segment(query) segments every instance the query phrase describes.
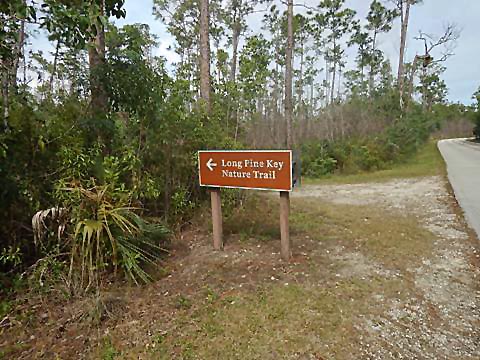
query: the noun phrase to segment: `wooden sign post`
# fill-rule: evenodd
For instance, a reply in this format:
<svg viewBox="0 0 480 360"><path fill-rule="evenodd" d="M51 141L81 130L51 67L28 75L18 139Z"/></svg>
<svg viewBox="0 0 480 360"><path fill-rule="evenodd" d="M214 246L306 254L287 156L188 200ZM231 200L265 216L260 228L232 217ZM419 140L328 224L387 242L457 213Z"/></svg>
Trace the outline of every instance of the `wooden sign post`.
<svg viewBox="0 0 480 360"><path fill-rule="evenodd" d="M220 189L216 188L211 190L211 200L212 216L213 236L214 250L223 250L223 230L222 217L221 202Z"/></svg>
<svg viewBox="0 0 480 360"><path fill-rule="evenodd" d="M280 194L280 222L281 244L281 255L282 259L286 260L290 259L291 253L290 245L289 226L289 219L290 203L289 192L283 191Z"/></svg>
<svg viewBox="0 0 480 360"><path fill-rule="evenodd" d="M287 261L291 255L289 232L289 210L290 206L289 193L293 188L292 169L292 152L288 150L252 150L248 151L198 151L199 177L200 185L211 187L211 200L214 248L218 250L223 248L222 220L220 187L280 191L280 197L281 257Z"/></svg>

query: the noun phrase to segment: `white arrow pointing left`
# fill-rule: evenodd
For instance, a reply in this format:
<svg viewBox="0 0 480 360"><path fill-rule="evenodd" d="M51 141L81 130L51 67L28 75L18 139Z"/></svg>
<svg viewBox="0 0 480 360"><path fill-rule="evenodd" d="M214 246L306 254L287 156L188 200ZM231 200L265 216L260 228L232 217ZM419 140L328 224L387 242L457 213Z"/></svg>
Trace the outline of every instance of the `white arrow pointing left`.
<svg viewBox="0 0 480 360"><path fill-rule="evenodd" d="M213 168L217 166L217 164L215 163L213 163L213 159L211 157L206 164L206 166L210 169L208 170L213 171Z"/></svg>

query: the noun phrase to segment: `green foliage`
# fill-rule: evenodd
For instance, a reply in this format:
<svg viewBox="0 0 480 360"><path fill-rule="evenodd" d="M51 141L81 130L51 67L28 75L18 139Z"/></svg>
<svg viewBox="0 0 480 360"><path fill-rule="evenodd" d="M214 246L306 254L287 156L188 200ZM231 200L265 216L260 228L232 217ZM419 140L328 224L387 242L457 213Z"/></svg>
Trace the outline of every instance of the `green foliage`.
<svg viewBox="0 0 480 360"><path fill-rule="evenodd" d="M432 108L432 104L445 103L448 94L448 90L446 85L444 81L440 78L440 74L446 69L438 66L430 66L428 73L426 70L420 77L420 84L417 88L422 96L422 101L425 108L430 110Z"/></svg>
<svg viewBox="0 0 480 360"><path fill-rule="evenodd" d="M337 161L332 155L331 149L329 149L329 142L311 142L305 144L302 149L302 165L303 175L309 177L318 177L332 173L333 173L336 168Z"/></svg>
<svg viewBox="0 0 480 360"><path fill-rule="evenodd" d="M10 245L9 244L8 248L3 248L1 253L0 254L0 263L3 265L9 265L13 267L15 267L21 264L22 262L21 258L22 256L21 252L19 247L14 248Z"/></svg>
<svg viewBox="0 0 480 360"><path fill-rule="evenodd" d="M71 291L65 288L65 282L68 269L68 262L64 254L62 255L59 251L60 247L58 245L55 250L52 249L46 253L47 255L40 259L30 268L29 275L27 280L29 289L40 294L47 294L55 291L59 292L66 298L70 297Z"/></svg>
<svg viewBox="0 0 480 360"><path fill-rule="evenodd" d="M2 67L14 59L14 50L15 46L18 41L18 31L21 26L18 20L31 21L36 21L37 19L35 8L32 4L27 4L27 2L22 0L11 0L0 2L0 22L3 26L0 30L0 58L2 61Z"/></svg>
<svg viewBox="0 0 480 360"><path fill-rule="evenodd" d="M266 82L268 75L268 67L270 62L269 45L267 40L261 35L255 35L247 39L244 47L241 52L239 64L240 68L239 81L240 79L240 87L244 101L243 108L251 112L256 111L257 99L265 93L266 87Z"/></svg>
<svg viewBox="0 0 480 360"><path fill-rule="evenodd" d="M474 93L473 97L476 101L475 107L476 107L474 114L474 120L475 126L473 132L474 135L477 140L480 140L480 88Z"/></svg>
<svg viewBox="0 0 480 360"><path fill-rule="evenodd" d="M142 265L148 263L155 265L164 249L162 245L168 232L163 226L150 224L145 221L134 212L136 208L132 207L132 193L126 191L120 187L111 190L109 185L97 186L87 189L78 184L71 187L63 189L68 195L63 198L63 205L70 210L72 229L70 233L70 268L68 278L69 284L87 291L93 286L99 287L99 275L106 270L112 268L116 272L119 266L132 281L138 284L140 280L145 282L150 279L149 275L143 270Z"/></svg>
<svg viewBox="0 0 480 360"><path fill-rule="evenodd" d="M76 48L83 48L91 39L95 37L97 31L95 25L99 23L104 24L108 23L108 16L114 16L117 18L123 18L127 14L123 8L124 0L108 0L103 2L93 1L67 1L45 0L41 7L41 18L40 26L46 29L49 33L49 39L58 41Z"/></svg>
<svg viewBox="0 0 480 360"><path fill-rule="evenodd" d="M393 163L403 161L417 151L428 139L432 131L436 129L437 124L432 116L425 115L419 111L415 111L396 121L385 129L382 133L360 138L350 138L346 140L330 141L315 141L306 143L302 147L302 170L304 175L308 177L319 177L337 172L350 173L383 169Z"/></svg>
<svg viewBox="0 0 480 360"><path fill-rule="evenodd" d="M235 210L238 208L239 204L242 204L245 200L246 196L246 192L241 189L222 189L222 195L221 199L222 203L222 213L224 217L229 217L235 214Z"/></svg>
<svg viewBox="0 0 480 360"><path fill-rule="evenodd" d="M71 289L84 291L99 285L104 276L112 272L121 272L137 284L149 280L145 265L157 264L165 249L168 232L165 223L175 226L191 217L195 208L206 198L206 193L197 186L197 150L201 148L230 148L237 145L225 135L221 122L226 112L215 102L213 115L207 117L201 108L191 106L195 99L190 83L182 78L172 78L165 69L163 59L150 57L151 48L156 42L146 26L132 25L119 29L110 26L106 40L108 56L102 69L109 100L109 110L104 119L94 119L88 115L89 100L78 89L87 86L83 78L72 75L76 68L63 67L71 84L71 92L57 91L43 98L32 96L27 92L11 97L10 118L11 132L0 134L0 213L6 221L0 223L2 270L8 271L15 267L19 271L35 264L30 271L32 282L46 291L66 280ZM42 209L65 208L67 221L61 224L64 231L57 233L58 225L45 210L45 221L39 223L43 236L39 247L35 249L28 227L34 214ZM112 142L108 144L95 135L106 123ZM68 58L62 56L61 65Z"/></svg>
<svg viewBox="0 0 480 360"><path fill-rule="evenodd" d="M102 340L102 345L100 357L103 360L113 360L117 358L121 355L120 351L117 350L112 343L111 339L107 337Z"/></svg>

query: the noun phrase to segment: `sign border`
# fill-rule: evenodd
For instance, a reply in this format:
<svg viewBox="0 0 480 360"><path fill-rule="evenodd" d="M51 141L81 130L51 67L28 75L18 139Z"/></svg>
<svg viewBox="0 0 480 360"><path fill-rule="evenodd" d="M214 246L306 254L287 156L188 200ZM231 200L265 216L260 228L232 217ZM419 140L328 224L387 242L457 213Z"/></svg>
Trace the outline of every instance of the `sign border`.
<svg viewBox="0 0 480 360"><path fill-rule="evenodd" d="M278 192L284 191L291 192L293 191L293 174L290 175L290 190L280 189L262 188L248 187L232 186L228 186L208 185L202 184L201 172L200 167L201 166L200 161L200 153L219 152L276 152L289 153L290 161L290 166L293 162L293 150L268 150L262 149L264 150L198 150L197 153L198 170L199 176L199 185L202 187L206 187L213 188L217 189L222 188L239 189L250 190L271 191ZM292 171L291 166L289 171Z"/></svg>

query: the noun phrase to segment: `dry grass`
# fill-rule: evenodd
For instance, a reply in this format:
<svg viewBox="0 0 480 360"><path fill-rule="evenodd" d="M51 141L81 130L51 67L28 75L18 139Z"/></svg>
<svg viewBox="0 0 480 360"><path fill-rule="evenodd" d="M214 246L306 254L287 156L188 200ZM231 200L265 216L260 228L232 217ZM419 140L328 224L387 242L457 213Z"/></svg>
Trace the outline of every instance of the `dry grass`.
<svg viewBox="0 0 480 360"><path fill-rule="evenodd" d="M295 230L318 237L323 241L328 241L332 244L338 244L339 241L350 249L357 249L376 260L389 266L399 265L404 266L408 261L413 263L419 260L419 256L427 254L431 251L434 235L423 228L415 216L401 215L386 212L384 209L373 206L335 205L328 203L319 204L318 201L299 199L294 202L295 209L292 213L292 222Z"/></svg>
<svg viewBox="0 0 480 360"><path fill-rule="evenodd" d="M389 296L404 290L401 283L396 281L386 283L383 279L370 279L368 280L343 280L331 285L282 284L267 287L251 293L239 293L211 303L205 302L201 304L202 311L186 311L177 318L177 332L157 337L155 346L151 352L152 358L167 359L174 357L184 359L287 359L310 358L317 359L332 358L348 358L357 348L360 335L355 321L371 311L370 296L372 292Z"/></svg>
<svg viewBox="0 0 480 360"><path fill-rule="evenodd" d="M293 263L287 264L280 261L277 253L270 257L271 251L278 251L278 236L272 231L277 225L276 200L266 196L254 196L248 200L243 210L226 227L231 235L224 256L226 261L210 258L208 263L198 264L197 273L214 272L206 277L208 281L173 298L171 305L175 307L175 315L170 322L151 330L152 334L148 339L148 344L132 348L119 348L120 358L183 359L350 359L363 336L358 324L364 316L374 317L383 310L380 298L406 299L412 296L413 289L408 279L394 276L386 276L383 272L403 270L416 265L421 256L428 256L432 246L433 235L422 229L414 217L400 217L372 207L331 205L305 201L295 201L292 205L291 223L295 247ZM345 254L357 254L365 263L353 263L342 257L342 248ZM258 229L262 234L262 248L257 247L258 241L253 238ZM236 251L241 243L240 256ZM337 251L339 256L330 256Z"/></svg>

